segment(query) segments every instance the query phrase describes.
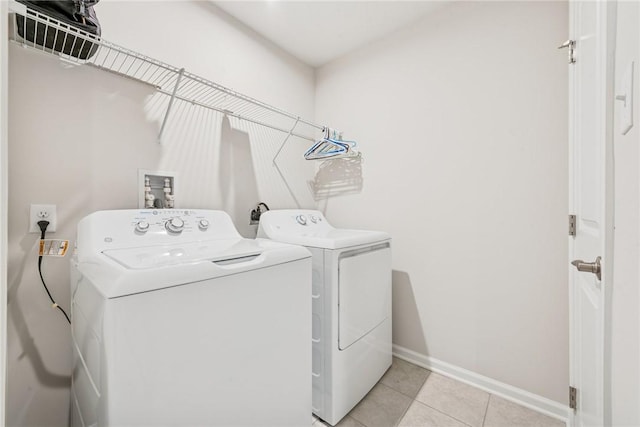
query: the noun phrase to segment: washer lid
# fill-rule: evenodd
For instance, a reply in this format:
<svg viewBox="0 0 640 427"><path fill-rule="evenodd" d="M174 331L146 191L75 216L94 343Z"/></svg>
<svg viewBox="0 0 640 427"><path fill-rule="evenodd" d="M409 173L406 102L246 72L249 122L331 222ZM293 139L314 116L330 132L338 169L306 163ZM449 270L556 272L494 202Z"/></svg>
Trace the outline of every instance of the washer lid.
<svg viewBox="0 0 640 427"><path fill-rule="evenodd" d="M262 252L261 248L255 245L254 241L246 239L228 239L197 242L182 244L163 245L146 247L106 250L102 253L127 269L139 270L206 261L221 263L258 256Z"/></svg>
<svg viewBox="0 0 640 427"><path fill-rule="evenodd" d="M133 248L107 250L78 262L77 266L82 278L90 283L106 298L114 298L154 291L251 271L280 265L284 266L289 265L294 261L309 259L311 255L308 250L301 246L292 245L261 239L256 240L238 238Z"/></svg>

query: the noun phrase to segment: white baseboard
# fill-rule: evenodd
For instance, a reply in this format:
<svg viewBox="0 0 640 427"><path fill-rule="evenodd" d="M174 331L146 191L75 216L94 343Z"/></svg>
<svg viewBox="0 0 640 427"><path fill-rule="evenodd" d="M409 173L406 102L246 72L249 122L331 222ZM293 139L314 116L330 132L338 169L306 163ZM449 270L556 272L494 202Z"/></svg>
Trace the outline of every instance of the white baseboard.
<svg viewBox="0 0 640 427"><path fill-rule="evenodd" d="M562 421L568 425L569 415L569 408L562 404L549 399L501 382L465 369L413 351L394 344L393 349L394 356L437 373L478 388L523 406L539 412Z"/></svg>

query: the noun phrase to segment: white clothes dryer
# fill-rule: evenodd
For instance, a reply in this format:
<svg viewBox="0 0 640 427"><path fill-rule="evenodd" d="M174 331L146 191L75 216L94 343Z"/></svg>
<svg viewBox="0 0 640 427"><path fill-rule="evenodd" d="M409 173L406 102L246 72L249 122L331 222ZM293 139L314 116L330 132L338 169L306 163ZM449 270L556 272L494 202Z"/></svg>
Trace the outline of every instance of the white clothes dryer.
<svg viewBox="0 0 640 427"><path fill-rule="evenodd" d="M72 426L298 426L311 424L311 349L307 343L311 338L311 256L305 248L263 240L242 239L225 212L205 210L122 210L96 212L82 219L78 226L77 249L71 270L73 359L72 388Z"/></svg>
<svg viewBox="0 0 640 427"><path fill-rule="evenodd" d="M305 210L271 210L261 214L258 237L305 246L313 254L312 307L313 316L312 327L312 381L313 385L312 400L313 413L332 425L337 424L371 389L392 364L391 320L391 253L390 238L387 233L372 231L337 229L331 226L319 211Z"/></svg>

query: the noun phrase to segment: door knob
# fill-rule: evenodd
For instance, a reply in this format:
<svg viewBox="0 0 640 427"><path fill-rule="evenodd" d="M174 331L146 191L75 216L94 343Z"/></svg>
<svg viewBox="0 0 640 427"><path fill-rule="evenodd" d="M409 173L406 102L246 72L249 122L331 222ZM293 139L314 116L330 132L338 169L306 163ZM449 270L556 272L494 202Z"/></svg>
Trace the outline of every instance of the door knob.
<svg viewBox="0 0 640 427"><path fill-rule="evenodd" d="M585 272L589 272L595 274L598 280L601 280L601 258L599 255L594 262L585 262L582 260L575 260L570 263L575 266L578 271Z"/></svg>

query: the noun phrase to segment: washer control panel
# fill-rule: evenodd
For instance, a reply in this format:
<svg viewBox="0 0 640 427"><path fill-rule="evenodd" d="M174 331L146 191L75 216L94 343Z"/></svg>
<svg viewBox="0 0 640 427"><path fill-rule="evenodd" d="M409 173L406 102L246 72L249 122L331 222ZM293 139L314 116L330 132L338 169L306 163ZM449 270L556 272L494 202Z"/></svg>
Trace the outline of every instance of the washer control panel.
<svg viewBox="0 0 640 427"><path fill-rule="evenodd" d="M132 219L132 224L134 231L137 235L143 235L147 233L158 233L165 232L170 235L191 234L199 235L202 233L206 233L214 228L210 224L216 224L216 219L212 217L211 211L185 210L141 210Z"/></svg>
<svg viewBox="0 0 640 427"><path fill-rule="evenodd" d="M228 214L222 211L210 210L150 209L148 210L126 210L98 211L84 218L78 225L78 230L82 229L82 233L79 232L78 249L82 246L94 248L95 251L110 249L172 243L176 243L215 239L236 239L241 237Z"/></svg>

